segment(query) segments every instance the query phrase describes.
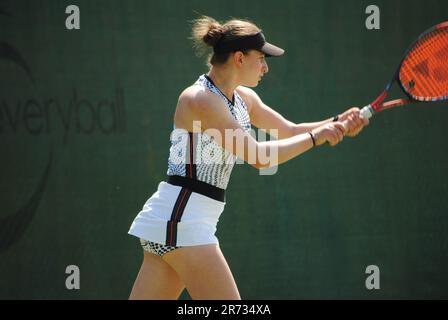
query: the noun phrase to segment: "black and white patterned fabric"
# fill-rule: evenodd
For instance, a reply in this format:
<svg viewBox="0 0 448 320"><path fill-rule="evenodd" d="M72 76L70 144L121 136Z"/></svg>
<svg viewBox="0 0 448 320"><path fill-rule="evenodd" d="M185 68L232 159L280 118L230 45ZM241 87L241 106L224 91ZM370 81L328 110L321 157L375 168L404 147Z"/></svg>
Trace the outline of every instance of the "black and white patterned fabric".
<svg viewBox="0 0 448 320"><path fill-rule="evenodd" d="M193 133L193 144L194 164L196 164L196 179L217 187L223 189L227 187L233 167L237 159L234 155L224 149L212 139L209 135L200 133ZM169 157L167 174L187 177L186 166L186 153L189 147L189 134L186 130L174 128L171 137L171 144ZM232 115L245 131L249 131L251 128L250 119L247 107L243 100L235 90L234 95L234 102L230 101L208 78L206 75L201 75L194 85L197 85L205 87L223 99L226 103Z"/></svg>
<svg viewBox="0 0 448 320"><path fill-rule="evenodd" d="M140 239L140 242L144 250L148 252L153 253L157 255L162 256L167 253L179 248L179 247L168 246L161 244L145 240L146 239Z"/></svg>

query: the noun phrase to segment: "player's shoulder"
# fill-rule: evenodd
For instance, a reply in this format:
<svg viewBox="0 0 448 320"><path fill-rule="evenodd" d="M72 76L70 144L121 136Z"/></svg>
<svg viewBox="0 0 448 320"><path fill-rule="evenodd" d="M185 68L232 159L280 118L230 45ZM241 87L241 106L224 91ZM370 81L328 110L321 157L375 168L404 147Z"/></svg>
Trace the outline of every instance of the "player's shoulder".
<svg viewBox="0 0 448 320"><path fill-rule="evenodd" d="M244 99L251 99L257 96L256 92L252 89L248 87L242 86L238 86L236 89L237 93Z"/></svg>
<svg viewBox="0 0 448 320"><path fill-rule="evenodd" d="M260 101L261 101L258 95L253 89L243 86L238 86L236 89L237 92L241 97L247 106L250 112L251 109L255 106L257 106Z"/></svg>
<svg viewBox="0 0 448 320"><path fill-rule="evenodd" d="M188 86L179 96L178 103L179 106L184 106L188 107L191 111L205 111L211 107L209 106L224 105L223 101L217 95L213 93L205 87L196 85Z"/></svg>

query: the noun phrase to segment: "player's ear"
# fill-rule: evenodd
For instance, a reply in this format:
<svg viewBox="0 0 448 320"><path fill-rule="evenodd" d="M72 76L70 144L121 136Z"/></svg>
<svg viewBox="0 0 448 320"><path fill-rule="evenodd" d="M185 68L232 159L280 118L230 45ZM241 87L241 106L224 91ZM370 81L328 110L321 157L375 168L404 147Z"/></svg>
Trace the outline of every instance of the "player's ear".
<svg viewBox="0 0 448 320"><path fill-rule="evenodd" d="M244 53L241 51L236 51L233 56L234 63L238 66L241 66L243 64L244 58Z"/></svg>

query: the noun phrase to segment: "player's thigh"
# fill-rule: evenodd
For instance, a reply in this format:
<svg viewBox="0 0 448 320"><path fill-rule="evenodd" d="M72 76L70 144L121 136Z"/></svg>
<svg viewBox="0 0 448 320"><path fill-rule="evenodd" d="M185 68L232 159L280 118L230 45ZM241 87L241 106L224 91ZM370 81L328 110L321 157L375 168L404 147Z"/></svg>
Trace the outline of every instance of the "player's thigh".
<svg viewBox="0 0 448 320"><path fill-rule="evenodd" d="M158 255L144 251L144 258L139 272L130 296L130 299L148 299L152 300L159 299L165 300L170 299L178 299L185 286L176 271Z"/></svg>
<svg viewBox="0 0 448 320"><path fill-rule="evenodd" d="M203 245L201 246L182 247L164 255L163 259L168 262L179 275L186 287L192 299L241 299L233 276L225 258L218 245Z"/></svg>

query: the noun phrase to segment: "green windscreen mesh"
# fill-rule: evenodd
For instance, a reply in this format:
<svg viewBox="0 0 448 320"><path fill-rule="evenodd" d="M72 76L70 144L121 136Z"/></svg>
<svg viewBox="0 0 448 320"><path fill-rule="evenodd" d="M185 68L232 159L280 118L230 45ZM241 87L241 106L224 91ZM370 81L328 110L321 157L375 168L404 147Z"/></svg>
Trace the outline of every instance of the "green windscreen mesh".
<svg viewBox="0 0 448 320"><path fill-rule="evenodd" d="M406 48L426 29L447 19L448 3L444 0L418 1L375 1L380 13L380 29L366 29L368 1L214 1L80 0L76 1L0 1L0 299L127 299L141 263L142 252L138 239L127 234L132 220L166 175L170 133L173 127L173 116L179 94L208 70L205 59L195 57L190 39L191 21L203 13L221 21L235 17L249 19L261 27L268 40L286 50L284 57L268 59L269 71L255 90L264 102L294 123L318 121L329 118L353 106L361 107L371 102L389 81ZM448 298L448 266L448 148L445 137L448 109L445 103L430 105L412 105L378 114L355 140L347 137L338 147L322 146L279 166L275 175L262 175L248 164L235 166L226 194L226 207L219 221L217 235L243 299ZM75 3L80 9L80 29L68 30L66 7ZM366 267L376 265L380 273L380 289L368 291ZM80 270L80 289L67 290L66 283L72 264ZM190 299L186 291L180 298Z"/></svg>

